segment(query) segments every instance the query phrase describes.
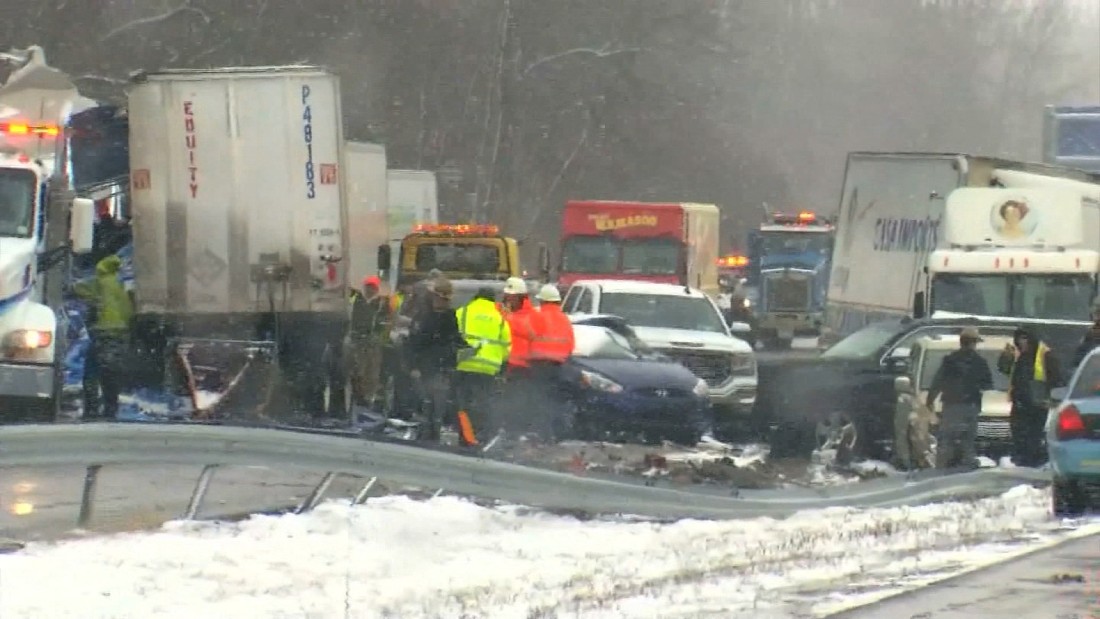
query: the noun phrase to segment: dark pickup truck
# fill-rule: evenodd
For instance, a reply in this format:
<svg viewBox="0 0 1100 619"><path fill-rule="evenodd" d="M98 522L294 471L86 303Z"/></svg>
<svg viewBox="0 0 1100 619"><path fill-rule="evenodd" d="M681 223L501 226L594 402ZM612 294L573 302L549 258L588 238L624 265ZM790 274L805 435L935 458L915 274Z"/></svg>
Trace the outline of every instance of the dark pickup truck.
<svg viewBox="0 0 1100 619"><path fill-rule="evenodd" d="M962 318L927 318L873 323L841 340L817 357L761 360L758 367L759 387L754 413L758 427L766 428L774 456L803 456L845 433L856 454L884 459L891 451L895 397L894 378L908 369L908 349L923 336L957 334L966 326L975 326L983 333L1011 335L1019 326L1026 325L1036 330L1060 360L1067 375L1072 371L1072 358L1077 346L1088 327L1088 323Z"/></svg>

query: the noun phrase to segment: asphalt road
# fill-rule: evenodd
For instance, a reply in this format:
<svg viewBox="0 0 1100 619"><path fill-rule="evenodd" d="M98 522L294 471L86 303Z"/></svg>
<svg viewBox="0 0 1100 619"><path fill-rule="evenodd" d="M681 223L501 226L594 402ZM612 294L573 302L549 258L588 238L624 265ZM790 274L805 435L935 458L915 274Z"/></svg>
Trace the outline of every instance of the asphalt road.
<svg viewBox="0 0 1100 619"><path fill-rule="evenodd" d="M1100 619L1100 534L1089 537L1071 539L1055 547L1034 553L932 586L897 596L876 604L834 615L829 619L971 619L1005 617L1016 619Z"/></svg>

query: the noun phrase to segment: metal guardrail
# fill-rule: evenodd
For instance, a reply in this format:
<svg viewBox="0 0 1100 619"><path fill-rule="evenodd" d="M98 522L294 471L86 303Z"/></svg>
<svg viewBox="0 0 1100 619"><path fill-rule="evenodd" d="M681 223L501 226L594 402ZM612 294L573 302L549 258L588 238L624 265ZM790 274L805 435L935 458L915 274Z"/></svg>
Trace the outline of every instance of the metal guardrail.
<svg viewBox="0 0 1100 619"><path fill-rule="evenodd" d="M888 479L814 490L742 490L735 496L705 487L678 488L649 486L624 480L574 475L412 446L352 438L269 429L198 425L114 424L0 426L0 467L72 465L88 466L80 518L90 519L98 471L107 464L164 464L205 466L196 483L185 517L195 517L218 466L256 465L314 470L325 476L297 510L300 514L318 504L336 475L345 474L370 480L355 499L361 503L378 478L406 487L425 488L465 496L496 500L552 510L582 511L593 514L625 514L660 519L734 519L764 516L783 517L802 510L832 507L884 507L925 504L936 501L994 495L1020 484L1049 484L1049 473L1034 470L990 469L951 475L942 474L906 480Z"/></svg>

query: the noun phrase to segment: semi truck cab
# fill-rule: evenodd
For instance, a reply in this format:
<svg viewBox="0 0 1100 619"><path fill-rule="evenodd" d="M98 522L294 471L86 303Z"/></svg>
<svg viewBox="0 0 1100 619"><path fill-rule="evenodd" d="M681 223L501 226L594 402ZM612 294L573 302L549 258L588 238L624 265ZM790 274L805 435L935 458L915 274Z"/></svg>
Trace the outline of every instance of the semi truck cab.
<svg viewBox="0 0 1100 619"><path fill-rule="evenodd" d="M1080 196L1073 192L1048 189L961 188L950 193L945 213L949 247L931 252L924 270L926 285L914 295L914 316L974 315L993 317L1026 317L1058 321L1088 321L1091 301L1097 294L1097 274L1100 269L1100 252L1083 244L1083 209Z"/></svg>
<svg viewBox="0 0 1100 619"><path fill-rule="evenodd" d="M64 132L56 125L16 121L0 123L0 412L6 420L52 421L60 410L63 382L64 322L61 296L67 277L70 252L81 254L92 250L94 203L90 200L72 197L65 174L56 175L53 164L30 156L43 141L59 142Z"/></svg>
<svg viewBox="0 0 1100 619"><path fill-rule="evenodd" d="M749 259L750 285L756 289L758 325L759 334L769 348L788 348L795 335L818 336L823 322L835 229L831 223L819 219L815 213L807 211L794 214L774 214L771 222L763 224L750 238L751 255Z"/></svg>

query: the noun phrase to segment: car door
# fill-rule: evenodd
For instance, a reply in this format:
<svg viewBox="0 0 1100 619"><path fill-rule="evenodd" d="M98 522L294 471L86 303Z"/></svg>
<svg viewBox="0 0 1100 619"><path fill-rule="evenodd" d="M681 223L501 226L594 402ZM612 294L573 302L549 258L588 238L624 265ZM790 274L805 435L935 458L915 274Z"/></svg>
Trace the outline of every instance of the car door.
<svg viewBox="0 0 1100 619"><path fill-rule="evenodd" d="M861 431L877 440L891 438L893 434L892 424L896 401L896 393L893 380L898 376L909 373L912 368L909 362L891 366L891 358L899 357L912 359L911 351L921 338L938 335L955 334L961 329L961 325L953 324L921 325L899 336L882 350L875 362L860 369L858 383L853 393L855 399L851 402L851 406L860 419Z"/></svg>

